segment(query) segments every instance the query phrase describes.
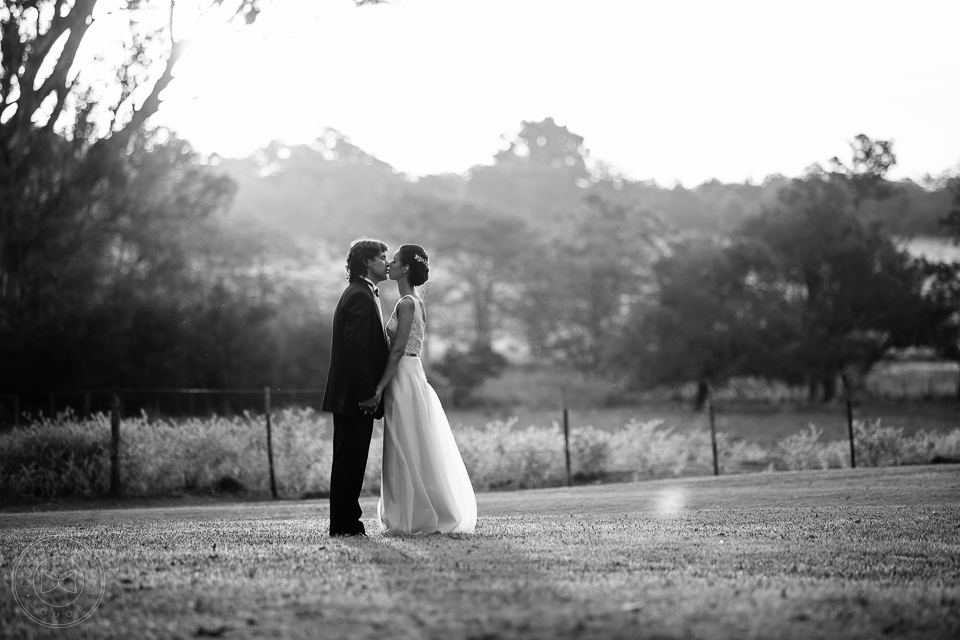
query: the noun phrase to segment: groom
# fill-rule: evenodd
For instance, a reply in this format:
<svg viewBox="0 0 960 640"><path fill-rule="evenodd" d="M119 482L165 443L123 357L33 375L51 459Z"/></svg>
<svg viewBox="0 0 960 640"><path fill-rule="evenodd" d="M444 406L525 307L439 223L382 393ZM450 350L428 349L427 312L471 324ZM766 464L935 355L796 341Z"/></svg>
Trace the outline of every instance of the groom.
<svg viewBox="0 0 960 640"><path fill-rule="evenodd" d="M349 284L341 296L334 312L330 361L322 409L333 414L333 458L330 482L330 536L365 536L359 501L372 433L374 418L383 418L383 405L375 390L386 365L388 353L379 298L378 284L387 278L387 245L376 239L363 238L352 243L347 259L347 269Z"/></svg>

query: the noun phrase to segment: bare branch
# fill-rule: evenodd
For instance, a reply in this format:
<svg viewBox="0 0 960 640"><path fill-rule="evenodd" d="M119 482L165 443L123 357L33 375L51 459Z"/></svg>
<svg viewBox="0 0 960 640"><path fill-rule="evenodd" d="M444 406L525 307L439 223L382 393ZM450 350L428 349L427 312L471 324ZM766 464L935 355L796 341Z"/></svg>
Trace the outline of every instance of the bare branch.
<svg viewBox="0 0 960 640"><path fill-rule="evenodd" d="M119 148L126 145L131 136L143 125L146 120L158 110L161 101L159 96L172 80L172 74L174 66L186 50L189 41L185 40L171 43L171 50L162 74L154 86L151 92L138 109L135 109L131 118L123 128L106 138L97 141L91 153L114 153L119 152Z"/></svg>
<svg viewBox="0 0 960 640"><path fill-rule="evenodd" d="M86 22L85 11L88 16L92 12L95 2L90 2L86 0L79 2L65 15L61 15L61 10L64 0L57 0L54 9L54 16L50 27L46 33L40 36L38 28L38 37L31 44L33 48L32 55L37 56L41 59L45 57L52 46L60 37L80 16L84 16L83 22Z"/></svg>
<svg viewBox="0 0 960 640"><path fill-rule="evenodd" d="M28 91L32 93L36 78L45 58L49 53L52 47L67 30L71 30L71 35L60 56L58 66L65 56L72 62L84 34L89 25L91 16L97 0L79 0L66 16L61 17L59 13L54 19L50 29L42 35L38 35L36 39L29 43L32 49L24 72L21 77L21 85L22 95L26 96ZM35 103L42 101L42 96Z"/></svg>
<svg viewBox="0 0 960 640"><path fill-rule="evenodd" d="M43 126L46 131L52 131L55 124L63 110L67 97L72 89L73 83L69 83L64 80L64 85L57 90L57 101L47 123Z"/></svg>
<svg viewBox="0 0 960 640"><path fill-rule="evenodd" d="M38 106L54 90L67 86L66 77L73 64L76 53L90 23L86 20L72 26L65 46L58 59L53 71L36 92L32 99L34 105Z"/></svg>

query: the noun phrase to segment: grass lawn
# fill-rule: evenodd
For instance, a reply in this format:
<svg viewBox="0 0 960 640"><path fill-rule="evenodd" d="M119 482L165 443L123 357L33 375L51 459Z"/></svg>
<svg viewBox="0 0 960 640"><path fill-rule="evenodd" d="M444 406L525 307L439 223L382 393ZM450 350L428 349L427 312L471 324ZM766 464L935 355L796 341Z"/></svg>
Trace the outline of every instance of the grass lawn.
<svg viewBox="0 0 960 640"><path fill-rule="evenodd" d="M0 601L0 638L182 638L210 636L229 638L575 638L960 638L960 465L738 475L478 495L481 520L473 536L435 535L407 538L328 539L325 502L225 503L114 509L101 508L0 514L0 575L7 586ZM28 543L50 535L68 535L93 549L105 569L106 596L88 621L62 631L38 626L18 610L9 586L15 560ZM365 515L376 513L374 499L363 500Z"/></svg>

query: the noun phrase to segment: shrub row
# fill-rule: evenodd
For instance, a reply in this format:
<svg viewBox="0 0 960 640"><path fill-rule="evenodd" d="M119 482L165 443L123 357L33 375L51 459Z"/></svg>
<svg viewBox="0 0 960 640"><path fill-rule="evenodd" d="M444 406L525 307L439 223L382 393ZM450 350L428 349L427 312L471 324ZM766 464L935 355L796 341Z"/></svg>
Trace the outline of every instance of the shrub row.
<svg viewBox="0 0 960 640"><path fill-rule="evenodd" d="M156 421L143 416L121 422L121 465L124 494L134 496L161 495L195 491L244 491L265 496L270 492L265 432L262 416ZM103 495L109 490L109 417L102 414L80 421L70 412L0 435L0 494L16 500ZM708 432L678 433L657 421L632 421L613 433L589 427L572 429L570 444L571 467L576 479L585 482L615 473L635 479L712 473L712 450ZM484 429L456 426L455 435L476 490L557 486L565 481L566 466L562 432L559 426L516 428L516 419L488 423ZM331 449L326 421L309 408L280 411L273 423L273 447L278 490L282 496L324 495L328 492ZM812 424L807 430L782 440L771 450L718 433L719 466L722 473L849 467L849 444L844 441L820 441L822 432ZM934 431L904 437L902 429L862 421L855 424L858 466L880 466L960 461L960 428L944 434ZM377 433L372 441L365 483L366 492L379 493L382 434Z"/></svg>

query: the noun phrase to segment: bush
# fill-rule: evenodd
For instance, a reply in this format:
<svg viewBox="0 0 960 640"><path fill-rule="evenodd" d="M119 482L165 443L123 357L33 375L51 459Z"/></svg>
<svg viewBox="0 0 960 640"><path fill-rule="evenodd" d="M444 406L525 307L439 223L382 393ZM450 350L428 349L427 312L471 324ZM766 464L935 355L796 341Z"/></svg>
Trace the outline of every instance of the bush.
<svg viewBox="0 0 960 640"><path fill-rule="evenodd" d="M921 431L912 437L903 436L903 429L882 426L881 420L867 421L854 421L854 436L856 461L858 466L895 466L909 464L927 464L935 462L960 462L960 428L945 434ZM849 443L845 441L819 442L822 431L810 424L809 431L786 438L778 443L781 452L779 457L782 467L791 470L850 467Z"/></svg>
<svg viewBox="0 0 960 640"><path fill-rule="evenodd" d="M110 426L108 417L99 414L86 421L78 421L71 410L52 418L42 418L38 421L0 436L0 493L13 497L50 498L61 496L91 496L105 493L109 488L109 456Z"/></svg>
<svg viewBox="0 0 960 640"><path fill-rule="evenodd" d="M799 433L780 441L777 445L783 450L779 459L787 470L823 469L849 466L849 453L845 458L841 456L837 457L835 447L831 447L836 443L822 443L818 441L823 431L812 424L808 424L809 431Z"/></svg>
<svg viewBox="0 0 960 640"><path fill-rule="evenodd" d="M486 379L497 377L505 370L507 363L505 358L488 346L476 346L467 351L461 351L455 347L449 348L442 360L434 366L434 370L442 376L452 388L452 402L454 407L462 407L468 405L474 392Z"/></svg>
<svg viewBox="0 0 960 640"><path fill-rule="evenodd" d="M513 429L517 419L513 418L506 421L494 421L487 424L485 431L470 427L457 429L454 433L466 467L475 489L526 488L561 485L565 478L565 465L562 436L556 423L548 429L531 426L524 430Z"/></svg>
<svg viewBox="0 0 960 640"><path fill-rule="evenodd" d="M264 417L245 414L241 417L150 421L145 416L121 421L121 459L124 494L138 496L197 491L215 492L234 487L265 496L270 490ZM12 499L45 499L57 497L103 495L109 490L109 417L101 414L80 421L70 412L0 435L0 493ZM571 469L578 479L597 478L614 471L629 470L636 479L712 473L712 449L709 433L702 430L684 434L662 427L662 421L630 421L613 434L588 426L570 431ZM566 469L562 431L557 423L544 427L516 428L517 418L487 423L486 428L455 427L454 435L474 487L480 490L559 486L565 483ZM276 415L272 425L275 469L279 493L285 497L328 494L331 442L322 438L327 426L311 409L287 409ZM720 469L724 473L766 469L823 469L849 466L849 444L845 441L820 442L822 431L812 424L807 430L778 442L776 450L768 451L754 443L735 440L721 432L717 436ZM871 466L960 461L960 428L943 435L935 431L905 437L902 430L862 421L855 423L858 465ZM377 429L371 444L363 490L379 494L382 452L382 431Z"/></svg>
<svg viewBox="0 0 960 640"><path fill-rule="evenodd" d="M683 473L692 457L689 445L689 438L679 434L674 434L672 428L657 430L664 422L659 420L643 422L631 420L622 430L613 434L612 447L616 454L616 462L633 470L636 478L648 477L677 476Z"/></svg>
<svg viewBox="0 0 960 640"><path fill-rule="evenodd" d="M960 429L956 429L948 433L941 435L935 432L929 434L922 432L924 438L932 442L932 446L928 447L928 451L931 463L960 463Z"/></svg>
<svg viewBox="0 0 960 640"><path fill-rule="evenodd" d="M121 479L125 495L140 496L176 493L186 491L215 491L223 478L232 478L253 491L264 494L269 491L269 470L267 458L265 425L262 417L245 414L241 417L150 421L145 414L121 422ZM111 429L109 416L102 413L80 422L71 412L14 430L0 437L0 491L13 498L41 498L102 495L109 490L109 446ZM328 491L330 456L328 443L321 438L326 426L311 409L284 410L273 423L274 458L278 489L282 495L299 495L308 491ZM375 472L377 491L379 487L379 464L368 466L368 476ZM371 458L379 456L371 446Z"/></svg>
<svg viewBox="0 0 960 640"><path fill-rule="evenodd" d="M576 477L584 479L600 477L607 471L611 457L611 437L609 433L596 429L590 426L576 428L571 431L570 438L571 462L572 471Z"/></svg>
<svg viewBox="0 0 960 640"><path fill-rule="evenodd" d="M919 463L924 461L925 453L917 450L917 445L921 443L915 438L904 438L903 429L881 426L881 420L867 422L861 421L854 421L854 430L857 464L861 466L896 466L906 463Z"/></svg>
<svg viewBox="0 0 960 640"><path fill-rule="evenodd" d="M721 473L734 473L769 469L771 462L770 453L758 444L732 438L726 433L720 432L716 434L718 454L718 466ZM713 473L713 460L712 445L709 432L704 430L694 432L689 435L687 444L691 465L687 471L699 474Z"/></svg>

